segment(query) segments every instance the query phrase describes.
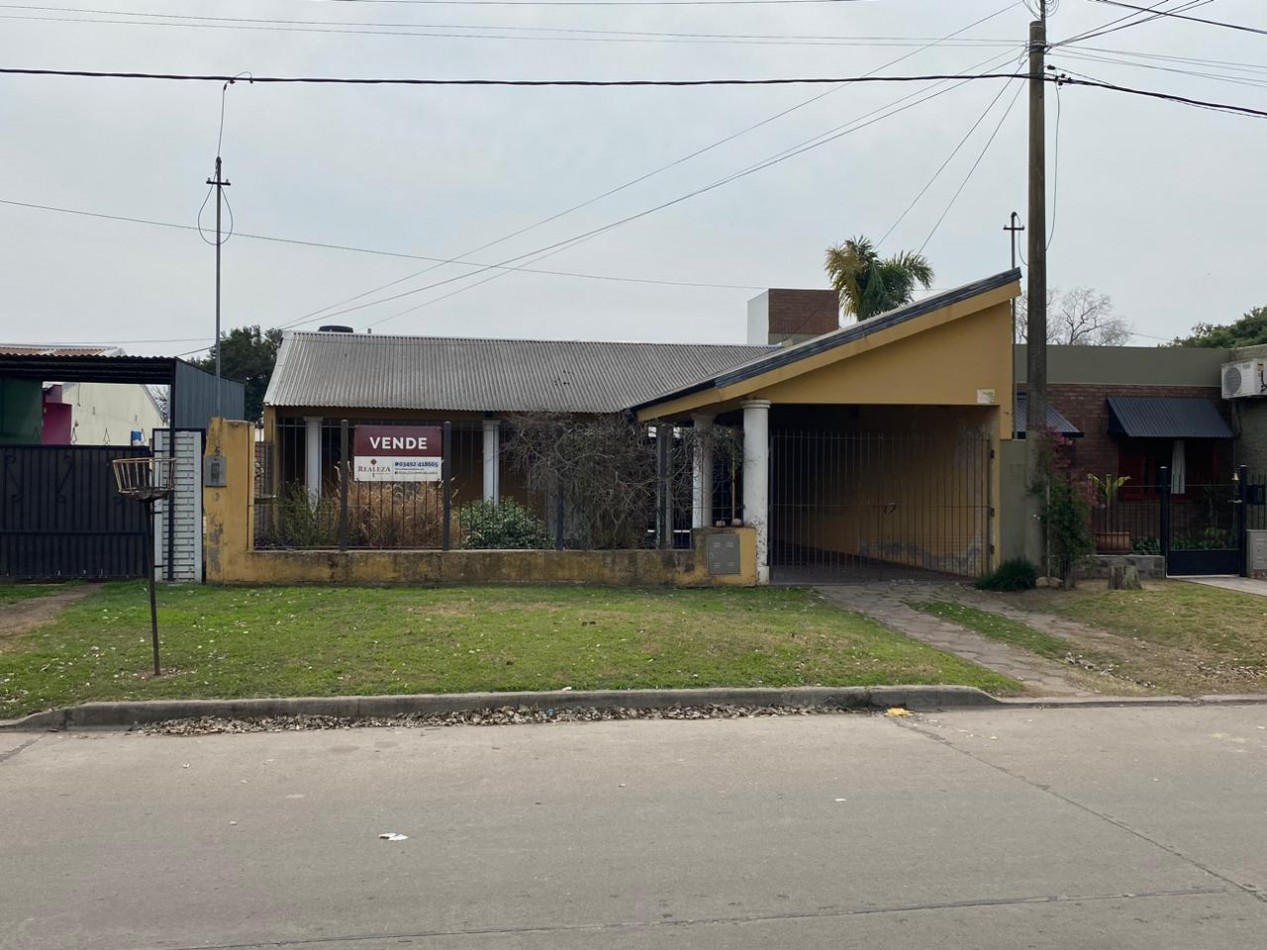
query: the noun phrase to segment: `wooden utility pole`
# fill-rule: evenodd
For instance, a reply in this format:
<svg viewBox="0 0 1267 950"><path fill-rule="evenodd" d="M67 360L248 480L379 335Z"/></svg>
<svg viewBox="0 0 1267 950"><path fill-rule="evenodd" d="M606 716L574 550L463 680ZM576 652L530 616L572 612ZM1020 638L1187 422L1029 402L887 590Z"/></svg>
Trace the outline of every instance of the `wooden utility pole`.
<svg viewBox="0 0 1267 950"><path fill-rule="evenodd" d="M1045 68L1047 0L1039 0L1039 19L1030 24L1029 89L1029 198L1027 235L1029 252L1026 295L1027 299L1027 475L1032 490L1041 480L1040 464L1042 447L1047 426L1047 269L1045 90ZM1038 498L1031 490L1026 538L1026 556L1034 558L1042 549L1041 511Z"/></svg>

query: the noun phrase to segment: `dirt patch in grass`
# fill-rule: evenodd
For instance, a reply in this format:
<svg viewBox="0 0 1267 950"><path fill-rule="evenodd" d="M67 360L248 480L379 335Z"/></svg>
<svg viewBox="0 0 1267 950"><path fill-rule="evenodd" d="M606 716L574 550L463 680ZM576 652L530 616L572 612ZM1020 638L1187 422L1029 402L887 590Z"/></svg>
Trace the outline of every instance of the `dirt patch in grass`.
<svg viewBox="0 0 1267 950"><path fill-rule="evenodd" d="M1004 615L1065 642L1080 655L1109 657L1115 674L1156 692L1189 695L1267 691L1267 598L1174 581L1148 582L1143 591L1109 591L1103 581L1084 581L1073 591L1040 590L1009 594L964 593L959 601Z"/></svg>
<svg viewBox="0 0 1267 950"><path fill-rule="evenodd" d="M0 641L53 622L67 607L84 599L93 591L84 585L64 588L7 588L0 595ZM5 596L16 590L27 596Z"/></svg>

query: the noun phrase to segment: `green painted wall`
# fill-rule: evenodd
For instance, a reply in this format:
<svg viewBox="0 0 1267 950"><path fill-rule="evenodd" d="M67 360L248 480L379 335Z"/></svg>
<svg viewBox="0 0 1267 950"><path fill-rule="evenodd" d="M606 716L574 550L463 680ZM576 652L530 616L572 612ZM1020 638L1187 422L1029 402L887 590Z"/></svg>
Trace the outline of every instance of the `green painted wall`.
<svg viewBox="0 0 1267 950"><path fill-rule="evenodd" d="M43 393L41 381L0 379L0 444L39 444L41 440L43 419Z"/></svg>
<svg viewBox="0 0 1267 950"><path fill-rule="evenodd" d="M1048 383L1089 384L1203 386L1216 387L1220 385L1220 366L1233 358L1232 351L1222 349L1187 347L1055 346L1048 345ZM1027 377L1027 347L1022 344L1014 346L1014 368L1016 383L1023 384Z"/></svg>

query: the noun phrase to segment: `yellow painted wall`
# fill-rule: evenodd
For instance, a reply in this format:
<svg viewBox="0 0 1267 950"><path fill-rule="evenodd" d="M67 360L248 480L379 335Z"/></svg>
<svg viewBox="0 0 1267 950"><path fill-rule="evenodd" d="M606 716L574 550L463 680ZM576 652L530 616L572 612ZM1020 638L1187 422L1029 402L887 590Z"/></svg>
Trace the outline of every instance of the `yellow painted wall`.
<svg viewBox="0 0 1267 950"><path fill-rule="evenodd" d="M736 409L747 399L762 398L778 403L968 405L977 403L977 389L994 389L998 403L1008 411L1001 424L1010 428L1011 406L1004 394L1012 389L1012 328L1009 304L1020 288L1014 283L883 329L726 387L705 389L638 410L640 420L684 419L699 408L722 413Z"/></svg>
<svg viewBox="0 0 1267 950"><path fill-rule="evenodd" d="M254 535L251 522L253 514L255 468L254 463L254 426L249 422L217 419L211 419L206 442L209 456L217 445L225 458L226 484L224 488L204 488L204 497L206 580L212 584L232 580L244 572Z"/></svg>
<svg viewBox="0 0 1267 950"><path fill-rule="evenodd" d="M916 406L977 406L981 397L991 398L998 406L997 431L1000 437L1010 437L1012 426L1011 316L1007 303L934 327L890 345L862 350L851 357L810 372L752 390L751 398L767 399L776 404L901 405Z"/></svg>

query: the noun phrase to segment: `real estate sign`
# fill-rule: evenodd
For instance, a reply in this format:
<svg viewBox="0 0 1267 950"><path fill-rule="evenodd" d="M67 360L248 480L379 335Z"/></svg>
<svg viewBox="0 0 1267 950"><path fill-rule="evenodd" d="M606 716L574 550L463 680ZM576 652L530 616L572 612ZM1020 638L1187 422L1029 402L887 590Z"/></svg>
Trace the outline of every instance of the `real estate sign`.
<svg viewBox="0 0 1267 950"><path fill-rule="evenodd" d="M408 482L441 480L443 440L441 427L357 425L354 431L353 463L355 481Z"/></svg>

